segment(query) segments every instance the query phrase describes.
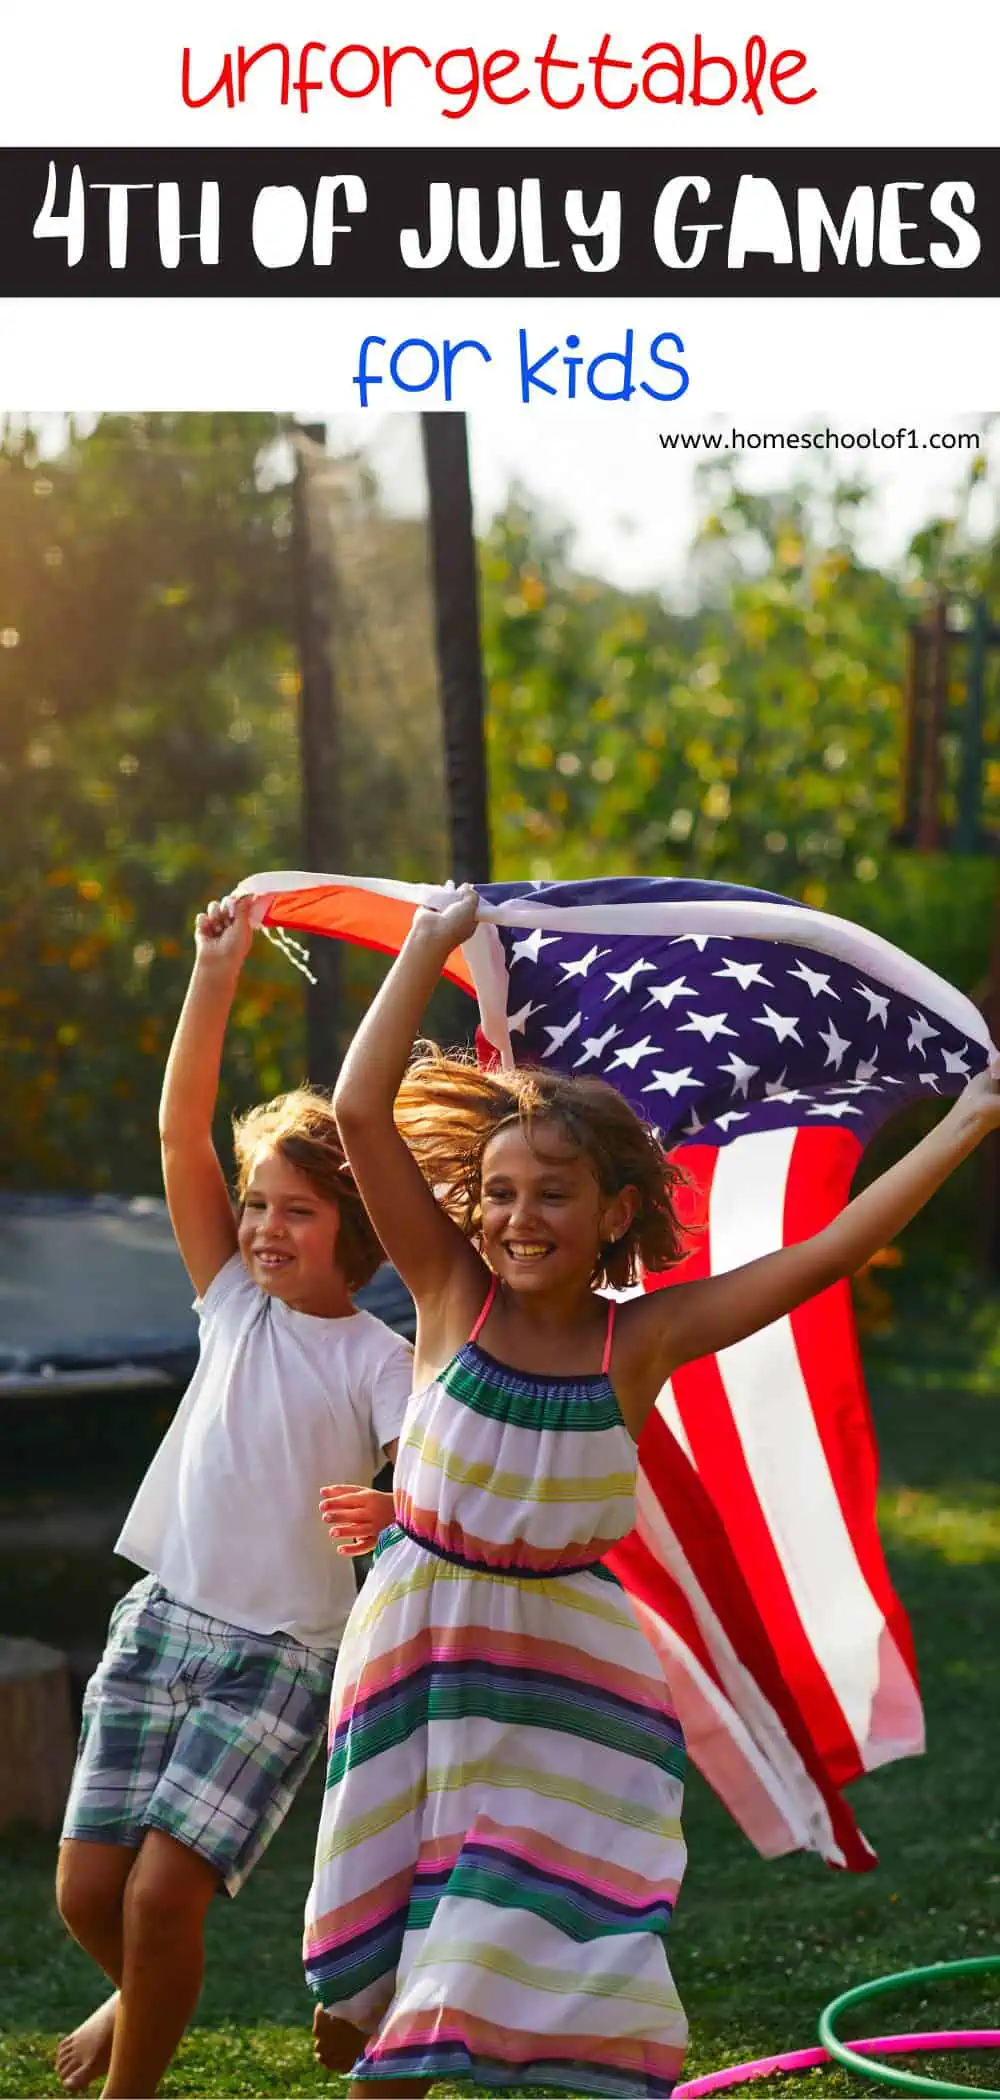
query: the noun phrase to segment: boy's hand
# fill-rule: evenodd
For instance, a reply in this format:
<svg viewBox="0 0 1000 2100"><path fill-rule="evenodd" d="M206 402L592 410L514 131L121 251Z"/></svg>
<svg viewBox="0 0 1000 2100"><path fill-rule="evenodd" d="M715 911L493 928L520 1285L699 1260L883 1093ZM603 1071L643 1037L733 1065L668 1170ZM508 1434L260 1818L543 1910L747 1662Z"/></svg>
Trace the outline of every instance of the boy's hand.
<svg viewBox="0 0 1000 2100"><path fill-rule="evenodd" d="M201 964L208 963L239 971L252 945L253 929L250 920L254 900L249 894L235 898L228 896L219 901L211 901L204 912L198 914L195 923L195 941L197 961Z"/></svg>
<svg viewBox="0 0 1000 2100"><path fill-rule="evenodd" d="M320 1513L332 1540L337 1541L337 1553L349 1557L357 1557L372 1551L381 1531L394 1520L394 1496L369 1488L335 1485L323 1488L320 1499Z"/></svg>

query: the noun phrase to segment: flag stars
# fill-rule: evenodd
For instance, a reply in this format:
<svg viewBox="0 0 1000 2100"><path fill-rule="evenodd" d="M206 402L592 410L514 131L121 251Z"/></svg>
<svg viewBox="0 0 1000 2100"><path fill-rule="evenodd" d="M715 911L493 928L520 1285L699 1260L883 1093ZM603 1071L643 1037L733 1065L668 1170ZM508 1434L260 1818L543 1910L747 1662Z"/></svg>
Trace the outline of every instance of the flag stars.
<svg viewBox="0 0 1000 2100"><path fill-rule="evenodd" d="M911 1051L917 1051L922 1057L926 1056L925 1044L929 1039L936 1038L940 1032L931 1025L921 1013L909 1015L910 1029L906 1048Z"/></svg>
<svg viewBox="0 0 1000 2100"><path fill-rule="evenodd" d="M851 1046L850 1040L839 1036L832 1019L826 1033L820 1032L819 1039L826 1046L828 1054L825 1063L825 1067L832 1065L839 1071L844 1055Z"/></svg>
<svg viewBox="0 0 1000 2100"><path fill-rule="evenodd" d="M687 984L683 974L669 983L648 988L650 996L645 1003L643 1011L647 1010L652 1004L657 1004L666 1011L669 1011L674 999L680 996L697 997L696 989Z"/></svg>
<svg viewBox="0 0 1000 2100"><path fill-rule="evenodd" d="M631 993L635 977L641 973L655 970L655 965L644 959L640 958L623 971L615 973L604 973L609 979L611 989L605 996L605 1003L619 991Z"/></svg>
<svg viewBox="0 0 1000 2100"><path fill-rule="evenodd" d="M510 1032L524 1032L528 1021L537 1013L545 1010L544 1002L533 1002L529 1000L513 1015L508 1016L508 1027Z"/></svg>
<svg viewBox="0 0 1000 2100"><path fill-rule="evenodd" d="M706 1043L713 1041L718 1034L737 1039L737 1031L727 1026L727 1013L720 1013L712 1015L700 1015L691 1011L686 1022L678 1027L677 1032L698 1032Z"/></svg>
<svg viewBox="0 0 1000 2100"><path fill-rule="evenodd" d="M761 1068L746 1061L735 1052L730 1054L727 1062L719 1067L719 1071L728 1075L733 1082L732 1089L733 1094L739 1093L746 1100L749 1083Z"/></svg>
<svg viewBox="0 0 1000 2100"><path fill-rule="evenodd" d="M790 1039L803 1048L798 1031L797 1017L780 1015L765 1002L763 1014L752 1017L756 1023L773 1030L776 1042L782 1043Z"/></svg>
<svg viewBox="0 0 1000 2100"><path fill-rule="evenodd" d="M811 969L801 958L795 968L786 973L790 978L797 979L807 986L813 999L824 995L839 1001L840 995L832 988L828 974Z"/></svg>
<svg viewBox="0 0 1000 2100"><path fill-rule="evenodd" d="M726 957L722 968L712 973L714 978L735 980L745 993L752 985L760 985L766 988L773 988L773 981L766 978L763 973L762 966L757 962L741 962L737 959Z"/></svg>
<svg viewBox="0 0 1000 2100"><path fill-rule="evenodd" d="M584 1050L583 1055L575 1060L574 1069L586 1063L592 1058L600 1058L608 1046L622 1031L615 1025L611 1025L601 1037L584 1038Z"/></svg>
<svg viewBox="0 0 1000 2100"><path fill-rule="evenodd" d="M562 983L564 984L572 978L586 978L595 961L607 956L612 951L607 948L599 949L595 943L586 955L572 962L560 965L563 971Z"/></svg>
<svg viewBox="0 0 1000 2100"><path fill-rule="evenodd" d="M859 982L853 988L868 1004L868 1020L878 1019L884 1029L887 1025L889 1000L887 995L881 995L875 992L868 986Z"/></svg>
<svg viewBox="0 0 1000 2100"><path fill-rule="evenodd" d="M660 1046L653 1044L647 1034L641 1041L623 1048L616 1052L608 1068L610 1072L620 1065L626 1065L630 1071L635 1071L642 1059L654 1054L660 1054Z"/></svg>
<svg viewBox="0 0 1000 2100"><path fill-rule="evenodd" d="M658 1091L663 1091L669 1094L674 1099L684 1087L701 1088L703 1082L693 1076L692 1068L689 1066L670 1071L653 1068L654 1076L652 1082L641 1089L644 1095Z"/></svg>
<svg viewBox="0 0 1000 2100"><path fill-rule="evenodd" d="M511 948L511 967L522 959L537 964L541 950L548 945L554 944L561 937L553 935L547 936L539 929L514 941Z"/></svg>
<svg viewBox="0 0 1000 2100"><path fill-rule="evenodd" d="M672 1141L739 1142L754 1131L829 1124L863 1138L892 1103L890 1087L911 1100L922 1088L938 1097L957 1093L982 1063L982 1049L931 1002L922 1008L910 1003L926 987L915 983L909 994L886 982L876 961L871 979L807 943L789 948L727 932L659 936L611 931L596 916L585 933L559 934L554 914L545 929L523 923L502 933L507 964L532 962L532 976L510 977L508 1028L518 1062L527 1054L565 1071L600 1073L632 1099L651 1123L658 1115ZM853 964L863 972L873 959L859 942ZM685 968L666 951L688 944ZM674 1066L663 1061L686 1053L690 1062ZM704 954L712 940L718 945L714 958ZM691 1097L701 1094L699 1116Z"/></svg>
<svg viewBox="0 0 1000 2100"><path fill-rule="evenodd" d="M551 1038L549 1046L543 1053L544 1058L551 1057L564 1046L567 1041L582 1024L582 1015L577 1011L565 1026L556 1026L545 1024L545 1033Z"/></svg>

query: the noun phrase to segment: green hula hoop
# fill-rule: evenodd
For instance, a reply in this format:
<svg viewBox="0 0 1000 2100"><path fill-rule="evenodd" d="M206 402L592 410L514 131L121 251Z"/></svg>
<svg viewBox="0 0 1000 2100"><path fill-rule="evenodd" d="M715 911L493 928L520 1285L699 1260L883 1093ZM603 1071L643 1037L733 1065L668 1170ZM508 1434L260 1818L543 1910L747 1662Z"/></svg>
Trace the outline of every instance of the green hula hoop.
<svg viewBox="0 0 1000 2100"><path fill-rule="evenodd" d="M978 1974L1000 1969L1000 1954L937 1963L885 1976L849 1989L836 1998L824 2009L819 2021L819 2040L834 2060L867 2079L890 2086L894 2089L931 2095L963 2096L973 2092L982 2100L1000 2100L1000 2089L976 2087L923 2077L860 2055L838 2037L834 2024L844 2012L871 1999L912 1985L952 1976Z"/></svg>

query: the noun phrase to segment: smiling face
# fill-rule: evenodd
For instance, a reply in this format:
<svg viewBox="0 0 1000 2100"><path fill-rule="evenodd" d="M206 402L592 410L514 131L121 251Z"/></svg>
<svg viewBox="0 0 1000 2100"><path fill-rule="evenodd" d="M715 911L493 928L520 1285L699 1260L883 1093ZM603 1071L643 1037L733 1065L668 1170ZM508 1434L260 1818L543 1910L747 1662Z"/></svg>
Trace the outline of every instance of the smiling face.
<svg viewBox="0 0 1000 2100"><path fill-rule="evenodd" d="M279 1150L262 1144L254 1159L246 1188L238 1231L240 1252L253 1282L294 1309L322 1317L338 1317L351 1309L346 1284L336 1261L340 1218L337 1205L319 1195L305 1174L288 1162Z"/></svg>
<svg viewBox="0 0 1000 2100"><path fill-rule="evenodd" d="M537 1121L530 1139L516 1122L504 1126L491 1138L483 1153L481 1181L481 1226L484 1252L494 1273L515 1291L547 1291L568 1286L589 1287L602 1246L627 1230L634 1206L634 1192L626 1188L610 1199L602 1194L592 1165L555 1117Z"/></svg>

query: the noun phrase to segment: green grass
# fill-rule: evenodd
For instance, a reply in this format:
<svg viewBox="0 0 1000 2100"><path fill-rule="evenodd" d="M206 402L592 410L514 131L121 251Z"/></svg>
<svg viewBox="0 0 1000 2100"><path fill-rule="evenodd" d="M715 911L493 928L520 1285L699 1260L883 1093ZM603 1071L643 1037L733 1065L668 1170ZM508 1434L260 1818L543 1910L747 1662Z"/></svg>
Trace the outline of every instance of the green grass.
<svg viewBox="0 0 1000 2100"><path fill-rule="evenodd" d="M687 2074L813 2041L819 2009L839 1990L874 1975L942 1959L1000 1951L1000 1306L966 1281L929 1290L919 1272L902 1280L898 1331L867 1347L882 1452L884 1532L896 1579L911 1615L920 1658L929 1732L929 1754L873 1776L851 1791L860 1822L880 1853L879 1871L862 1877L836 1875L809 1857L761 1863L695 1775L691 1781L686 1820L691 1860L671 1943L674 1972L692 2022ZM317 1775L238 1903L218 1902L210 1919L208 1977L198 2021L162 2088L166 2095L301 2095L338 2090L312 2063L298 1945L317 1809ZM61 1931L51 1899L52 1842L24 1832L0 1846L0 2093L11 2096L56 2094L52 2055L56 2037L91 2008L99 1986L95 1971ZM1000 1970L974 1988L953 1986L876 2004L853 2033L908 2026L1000 2025ZM821 2071L748 2089L790 2096L878 2092L840 2071ZM1000 2088L1000 2061L971 2055L910 2066L993 2090Z"/></svg>

